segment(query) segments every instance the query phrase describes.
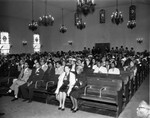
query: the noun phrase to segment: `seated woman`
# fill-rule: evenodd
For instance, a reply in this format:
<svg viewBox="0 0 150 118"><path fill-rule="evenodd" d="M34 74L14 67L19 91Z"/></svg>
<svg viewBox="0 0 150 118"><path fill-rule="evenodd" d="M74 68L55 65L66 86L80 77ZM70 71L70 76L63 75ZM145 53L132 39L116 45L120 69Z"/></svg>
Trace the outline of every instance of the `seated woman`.
<svg viewBox="0 0 150 118"><path fill-rule="evenodd" d="M72 91L72 89L76 81L75 76L75 74L71 72L70 71L70 66L68 65L66 65L64 71L66 72L64 72L59 76L58 81L57 87L55 93L56 94L56 98L59 102L59 106L58 109L64 111L65 109L65 105L66 95L69 96L71 91Z"/></svg>
<svg viewBox="0 0 150 118"><path fill-rule="evenodd" d="M70 94L71 100L73 105L71 109L74 114L78 109L78 101L77 101L80 96L84 91L85 85L86 87L87 81L85 76L86 75L82 73L83 71L83 67L79 66L77 66L76 71L77 75L76 73L76 83L73 88Z"/></svg>
<svg viewBox="0 0 150 118"><path fill-rule="evenodd" d="M111 64L111 68L109 69L108 74L120 74L120 70L119 69L115 67L115 62L112 62Z"/></svg>
<svg viewBox="0 0 150 118"><path fill-rule="evenodd" d="M29 69L29 64L26 62L25 61L24 69L22 69L21 74L20 72L19 78L15 79L17 81L14 81L12 85L11 85L9 90L8 93L11 93L13 89L15 97L12 101L14 101L18 99L18 92L19 86L20 86L26 83L30 76L32 71L33 70Z"/></svg>
<svg viewBox="0 0 150 118"><path fill-rule="evenodd" d="M103 63L99 61L98 60L97 65L95 68L93 73L107 73L107 69L106 66L105 68L103 64L105 63Z"/></svg>
<svg viewBox="0 0 150 118"><path fill-rule="evenodd" d="M150 118L150 105L149 105L144 101L142 101L139 105L137 109L137 116L140 118Z"/></svg>

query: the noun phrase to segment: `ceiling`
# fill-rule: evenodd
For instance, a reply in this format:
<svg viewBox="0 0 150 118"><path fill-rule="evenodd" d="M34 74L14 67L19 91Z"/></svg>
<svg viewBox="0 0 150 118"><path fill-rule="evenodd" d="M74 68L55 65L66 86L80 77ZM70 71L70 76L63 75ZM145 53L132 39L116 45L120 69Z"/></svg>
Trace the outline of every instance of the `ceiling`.
<svg viewBox="0 0 150 118"><path fill-rule="evenodd" d="M21 18L29 20L31 20L32 2L32 0L0 0L0 17L5 16L10 16L16 18ZM76 0L47 0L47 9L48 13L52 15L55 19L61 17L61 9L64 8L64 14L75 12L76 6ZM45 13L45 0L33 0L34 4L34 18L36 18L36 19L41 16ZM96 9L100 9L102 8L115 6L116 2L116 0L95 0L96 5ZM133 4L139 3L146 4L150 4L150 0L132 0ZM131 0L118 0L118 4L121 5L128 4L130 5Z"/></svg>

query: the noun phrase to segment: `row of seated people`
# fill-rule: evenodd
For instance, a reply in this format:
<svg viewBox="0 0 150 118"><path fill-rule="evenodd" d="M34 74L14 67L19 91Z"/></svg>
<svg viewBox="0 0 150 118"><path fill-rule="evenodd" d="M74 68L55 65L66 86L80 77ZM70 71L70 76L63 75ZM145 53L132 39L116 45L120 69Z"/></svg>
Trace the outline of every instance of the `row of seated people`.
<svg viewBox="0 0 150 118"><path fill-rule="evenodd" d="M75 88L81 88L79 89L83 94L82 84L83 85L83 89L86 84L86 80L85 82L80 82L82 81L81 79L78 83L77 75L78 71L77 70L79 69L86 73L89 69L93 73L106 73L113 71L116 75L116 71L113 70L117 70L117 75L118 74L120 74L119 69L119 68L114 69L115 65L119 65L117 61L114 57L108 58L111 60L109 60L105 57L100 60L92 58L89 57L84 59L80 58L71 58L64 60L63 59L59 61L54 62L53 60L45 60L41 59L40 63L39 64L38 60L34 60L33 68L34 67L36 68L31 70L30 71L29 66L30 64L26 62L25 65L22 63L21 73L16 81L14 79L14 81L8 92L10 92L14 89L15 97L13 101L18 99L18 88L20 87L21 92L25 100L29 100L29 102L32 102L32 100L34 93L35 84L37 80L43 80L47 81L52 78L49 76L56 75L61 75L55 80L57 83L57 87L55 92L56 96L56 97L60 103L58 110L59 109L63 110L65 109L65 105L64 105L66 97L66 95L71 96L71 98L73 105L73 112L76 112L78 108L77 102L77 98L81 95L79 91L77 93L73 93L73 90L78 90ZM121 63L122 69L126 70L131 69L136 70L136 66L134 64L134 60L128 57L125 57L121 59ZM107 72L103 72L102 70L99 70L98 69L100 68L106 68ZM27 73L27 79L22 79L24 78ZM50 74L47 76L46 72ZM96 67L97 68L98 71L96 71ZM85 78L87 77L82 77Z"/></svg>
<svg viewBox="0 0 150 118"><path fill-rule="evenodd" d="M76 69L76 74L73 72L71 72L71 68L70 65L65 65L64 70L65 71L61 73L57 81L58 81L57 86L55 93L56 93L56 97L58 100L60 104L58 109L64 110L65 108L65 103L66 95L70 96L73 104L73 112L76 112L78 109L77 99L83 91L83 89L86 85L86 77L82 77L84 78L82 80L78 80L79 73L81 77L82 76L83 76L85 75L80 73L83 71L83 68L79 66ZM39 62L36 62L35 65L36 69L32 70L28 68L29 66L27 62L25 62L25 67L23 71L20 74L18 78L13 80L13 84L11 85L9 90L8 93L12 93L10 92L14 91L14 99L11 100L13 101L18 100L18 94L19 86L24 100L22 101L26 101L29 100L28 103L32 102L32 100L34 93L35 85L36 81L40 80L46 76L46 73L47 72L50 70L46 69L48 70L44 73L44 72ZM50 62L49 67L52 67L52 65ZM46 77L44 78L48 79Z"/></svg>
<svg viewBox="0 0 150 118"><path fill-rule="evenodd" d="M74 73L79 73L83 71L84 67L75 63L76 61L75 59L71 59L70 62L69 66L66 66L66 65L62 67L60 64L60 62L56 62L56 67L55 69L51 61L48 62L48 68L45 64L43 60L42 60L40 64L36 59L34 66L37 68L35 69L29 69L29 65L26 61L23 69L22 70L18 78L19 79L14 79L9 91L8 92L8 93L12 92L13 89L14 91L15 98L11 101L17 100L18 98L18 93L19 85L23 96L24 99L25 97L25 100L29 100L29 102L31 102L33 97L35 85L36 81L43 79L43 80L48 81L47 79L51 78L54 75L59 73L60 76L59 76L58 80L54 80L58 82L56 91L57 99L60 101L59 110L61 106L63 110L66 96L64 95L69 95L71 91L72 87L79 87L73 84L77 83L77 85L85 86L86 84L85 79L83 83L80 79L80 82L76 82L77 78ZM70 71L73 72L71 75L73 79L69 79L72 84L70 85L70 89L66 88L63 86L62 87L62 83L68 83L68 79L64 79L64 73L70 73ZM111 67L108 72L112 74L120 74L120 73L119 69L115 68L115 64L113 61L111 64ZM100 62L98 60L97 65L92 66L94 71L92 72L96 73L100 72L103 73L107 73L103 71L103 69L97 71L94 67L97 68L105 68L102 62L100 66ZM76 95L77 95L78 98L80 96L76 94L79 93L81 93L78 91L77 93L73 94L75 97L71 97L72 102L73 100L73 105L74 105L76 109L75 112L77 109L77 97L75 100ZM62 89L66 92L57 92L61 90ZM62 82L63 80L67 80L67 82ZM73 64L77 64L76 65L74 66L70 65ZM66 90L66 89L68 89L68 94ZM83 92L83 89L79 90ZM77 67L73 69L72 67ZM60 70L59 68L60 66ZM83 78L85 78L84 76ZM61 94L58 94L59 93Z"/></svg>
<svg viewBox="0 0 150 118"><path fill-rule="evenodd" d="M135 64L135 63L139 63L138 61L136 62L132 59L128 57L128 58L125 57L121 59L120 65L119 62L113 57L109 59L111 60L109 60L105 57L104 56L101 60L97 60L94 58L85 58L85 60L84 60L80 58L74 59L76 58L69 58L68 62L65 62L67 61L62 59L62 60L54 62L51 60L46 61L42 60L40 62L42 68L44 72L47 70L49 61L52 61L53 65L54 64L55 72L56 75L60 75L63 71L64 73L64 67L66 64L67 63L70 65L71 65L71 71L74 72L76 67L79 66L83 67L83 69L86 73L87 70L89 70L94 73L101 73L116 74L120 74L120 70L122 69L125 70L129 70L134 71L134 75L136 75L137 67ZM23 62L24 61L20 60L20 64L17 65L20 65L20 73L24 66ZM34 62L35 63L37 62L37 59L35 59ZM35 64L33 64L33 68L35 65ZM29 66L31 66L30 63ZM115 67L116 65L117 67L117 68ZM121 66L118 66L119 65ZM11 68L10 69L11 71Z"/></svg>
<svg viewBox="0 0 150 118"><path fill-rule="evenodd" d="M93 55L92 53L88 55L83 55L85 54L81 51L77 52L71 51L73 52L65 52L61 51L60 53L59 51L56 53L52 52L50 53L46 52L37 54L38 53L32 54L20 54L16 55L0 56L0 72L1 70L0 76L11 76L18 77L18 76L20 72L22 67L21 67L23 62L19 62L23 60L28 60L30 64L28 65L32 67L35 59L39 59L43 58L46 60L51 59L55 61L54 57L55 58L57 58L57 57L62 59L66 59L66 57L73 56L76 58L77 62L79 61L78 56L82 61L83 65L91 66L94 65L95 62L93 61L94 59L97 60L104 58L102 57L106 58L103 60L109 60L115 59L117 68L122 68L122 65L125 65L128 64L126 60L132 59L134 61L140 61L137 63L143 63L144 59L145 60L149 61L150 58L149 57L148 58L149 54L147 51L139 53L138 52L131 55L127 53L113 53L97 54L97 53ZM121 45L120 50L124 50L124 49ZM64 65L63 62L63 60L61 60L62 65ZM126 61L125 64L122 63L122 61ZM88 63L87 61L88 59ZM91 56L93 57L90 57Z"/></svg>

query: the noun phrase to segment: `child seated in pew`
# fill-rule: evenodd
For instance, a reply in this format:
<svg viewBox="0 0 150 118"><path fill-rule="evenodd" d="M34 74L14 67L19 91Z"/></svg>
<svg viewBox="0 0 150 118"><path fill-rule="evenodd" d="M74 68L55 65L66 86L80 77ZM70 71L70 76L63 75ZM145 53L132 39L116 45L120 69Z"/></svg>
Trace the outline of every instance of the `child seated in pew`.
<svg viewBox="0 0 150 118"><path fill-rule="evenodd" d="M150 118L150 105L148 105L145 101L141 101L141 102L137 108L137 116L140 118Z"/></svg>
<svg viewBox="0 0 150 118"><path fill-rule="evenodd" d="M111 68L109 69L108 74L120 74L120 70L119 69L115 67L115 62L112 62L111 64Z"/></svg>

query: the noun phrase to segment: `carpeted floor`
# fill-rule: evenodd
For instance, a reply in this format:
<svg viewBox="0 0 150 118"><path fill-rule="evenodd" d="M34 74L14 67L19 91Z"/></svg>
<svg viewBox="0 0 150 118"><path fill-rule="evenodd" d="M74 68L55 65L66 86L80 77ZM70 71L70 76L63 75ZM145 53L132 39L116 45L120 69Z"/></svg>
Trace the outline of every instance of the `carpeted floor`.
<svg viewBox="0 0 150 118"><path fill-rule="evenodd" d="M68 118L90 118L113 118L111 117L98 114L90 113L82 111L77 111L79 112L73 113L69 110L71 109L66 108L65 111L59 111L57 106L52 105L38 102L33 101L32 103L22 102L22 99L16 100L18 101L11 102L11 99L14 97L8 96L4 96L0 98L0 112L5 112L5 114L4 116L0 116L2 118ZM144 101L149 102L149 77L147 77L138 90L132 98L128 104L120 115L119 118L137 118L136 113L136 109L141 100L146 100Z"/></svg>

